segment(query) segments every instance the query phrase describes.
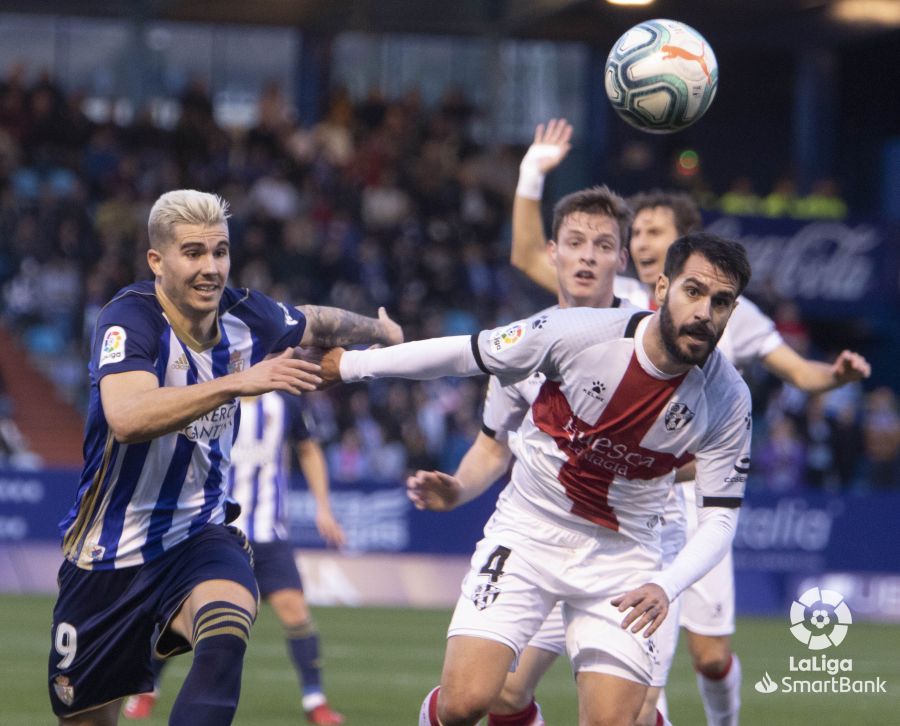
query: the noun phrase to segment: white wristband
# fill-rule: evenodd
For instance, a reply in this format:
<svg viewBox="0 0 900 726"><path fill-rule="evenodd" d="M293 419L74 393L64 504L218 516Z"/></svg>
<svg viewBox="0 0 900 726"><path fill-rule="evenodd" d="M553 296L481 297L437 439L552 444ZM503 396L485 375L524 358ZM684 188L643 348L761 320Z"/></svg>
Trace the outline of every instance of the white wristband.
<svg viewBox="0 0 900 726"><path fill-rule="evenodd" d="M540 201L542 197L545 175L535 168L524 169L524 165L520 169L520 173L516 190L516 195L525 198L537 201Z"/></svg>
<svg viewBox="0 0 900 726"><path fill-rule="evenodd" d="M559 154L559 147L552 144L532 144L524 156L520 165L520 174L515 195L534 200L540 200L542 197L545 175L540 168L542 161L555 159Z"/></svg>

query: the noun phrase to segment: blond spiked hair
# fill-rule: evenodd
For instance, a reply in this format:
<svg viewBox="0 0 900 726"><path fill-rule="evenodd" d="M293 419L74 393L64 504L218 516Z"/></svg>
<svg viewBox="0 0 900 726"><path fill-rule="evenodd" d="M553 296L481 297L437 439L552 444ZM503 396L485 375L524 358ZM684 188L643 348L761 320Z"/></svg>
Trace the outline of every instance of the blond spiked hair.
<svg viewBox="0 0 900 726"><path fill-rule="evenodd" d="M155 248L174 240L174 226L181 224L189 224L209 226L225 224L230 215L228 202L217 195L190 189L182 189L165 193L158 198L151 209L148 222L148 231L151 248Z"/></svg>

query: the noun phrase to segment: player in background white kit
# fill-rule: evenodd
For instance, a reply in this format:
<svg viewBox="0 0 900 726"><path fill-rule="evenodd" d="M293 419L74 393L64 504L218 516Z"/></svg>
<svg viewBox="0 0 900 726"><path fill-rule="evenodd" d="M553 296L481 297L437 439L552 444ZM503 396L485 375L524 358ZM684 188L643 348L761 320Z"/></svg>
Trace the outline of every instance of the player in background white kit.
<svg viewBox="0 0 900 726"><path fill-rule="evenodd" d="M748 387L715 346L751 272L742 247L713 235L699 233L683 237L670 250L656 289L658 313L580 308L557 310L474 336L459 336L414 342L394 351L330 351L322 358L322 378L326 383L394 376L417 379L490 373L509 385L539 371L547 377L518 434L512 476L472 560L450 628L441 686L426 697L419 724L453 726L477 723L500 692L507 673L557 601L563 601L568 654L575 670L582 722L632 725L641 708L656 656L652 636L665 618L670 601L723 557L733 537L746 476L739 471L749 465L750 405ZM673 470L693 459L697 462L697 485L702 495L699 530L671 565L662 569L659 529Z"/></svg>
<svg viewBox="0 0 900 726"><path fill-rule="evenodd" d="M603 308L631 305L614 294L614 281L626 265L625 242L632 216L624 200L604 187L596 187L565 196L554 207L552 239L547 243L547 253L557 273L559 308L586 307ZM408 496L418 508L436 511L448 511L478 496L508 471L512 457L507 436L517 430L544 382L544 375L537 373L519 383L503 387L497 377L491 376L485 403L482 429L453 476L439 471L425 472L408 479ZM498 702L490 707L488 726L499 723L509 726L540 726L543 722L538 704L534 700L534 688L557 656L566 652L561 611L557 606L519 659L516 670L508 675Z"/></svg>
<svg viewBox="0 0 900 726"><path fill-rule="evenodd" d="M734 581L730 550L721 563L682 595L681 622L685 629L709 726L732 726L738 723L741 675L739 658L731 651L730 636L734 631ZM718 348L740 369L757 360L772 374L806 392L819 393L869 376L870 367L863 357L844 350L832 365L803 358L784 342L772 321L749 300L741 297ZM521 176L514 203L512 263L539 284L552 292L556 289L552 268L547 265L542 252L545 242L540 207L544 175L557 166L568 153L572 127L562 119L549 122L546 133L541 127L521 166ZM631 255L646 296L637 289L628 290L628 296L636 306L652 304L652 289L660 275L668 248L681 235L699 228L702 222L696 204L686 194L653 192L631 199L634 215L630 243ZM694 487L682 486L689 537L695 522ZM680 536L674 527L663 527L663 538ZM678 476L685 483L693 477L689 468ZM654 709L647 706L641 718L652 718ZM673 520L673 511L667 510L667 521Z"/></svg>

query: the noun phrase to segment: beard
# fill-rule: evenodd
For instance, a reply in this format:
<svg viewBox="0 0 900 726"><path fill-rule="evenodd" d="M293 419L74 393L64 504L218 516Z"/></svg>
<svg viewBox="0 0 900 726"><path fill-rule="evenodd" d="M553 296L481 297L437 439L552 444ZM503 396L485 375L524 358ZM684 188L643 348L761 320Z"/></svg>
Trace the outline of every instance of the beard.
<svg viewBox="0 0 900 726"><path fill-rule="evenodd" d="M668 294L660 310L660 329L662 340L668 354L676 361L683 364L702 366L714 349L723 333L716 334L711 327L701 324L684 325L677 329L668 307ZM707 344L705 350L695 353L688 348L679 347L679 337L689 335L706 340Z"/></svg>

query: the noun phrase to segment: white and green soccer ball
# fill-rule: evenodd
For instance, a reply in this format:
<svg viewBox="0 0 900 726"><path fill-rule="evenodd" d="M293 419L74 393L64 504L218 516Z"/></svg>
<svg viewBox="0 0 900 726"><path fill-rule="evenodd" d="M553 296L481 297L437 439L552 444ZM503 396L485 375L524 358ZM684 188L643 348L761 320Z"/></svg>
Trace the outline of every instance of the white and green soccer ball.
<svg viewBox="0 0 900 726"><path fill-rule="evenodd" d="M655 19L643 22L631 28L617 40L607 58L604 76L605 90L613 107L621 117L634 127L650 133L670 133L683 129L695 122L706 112L715 96L718 84L718 66L712 48L696 30L680 22L666 19Z"/></svg>

